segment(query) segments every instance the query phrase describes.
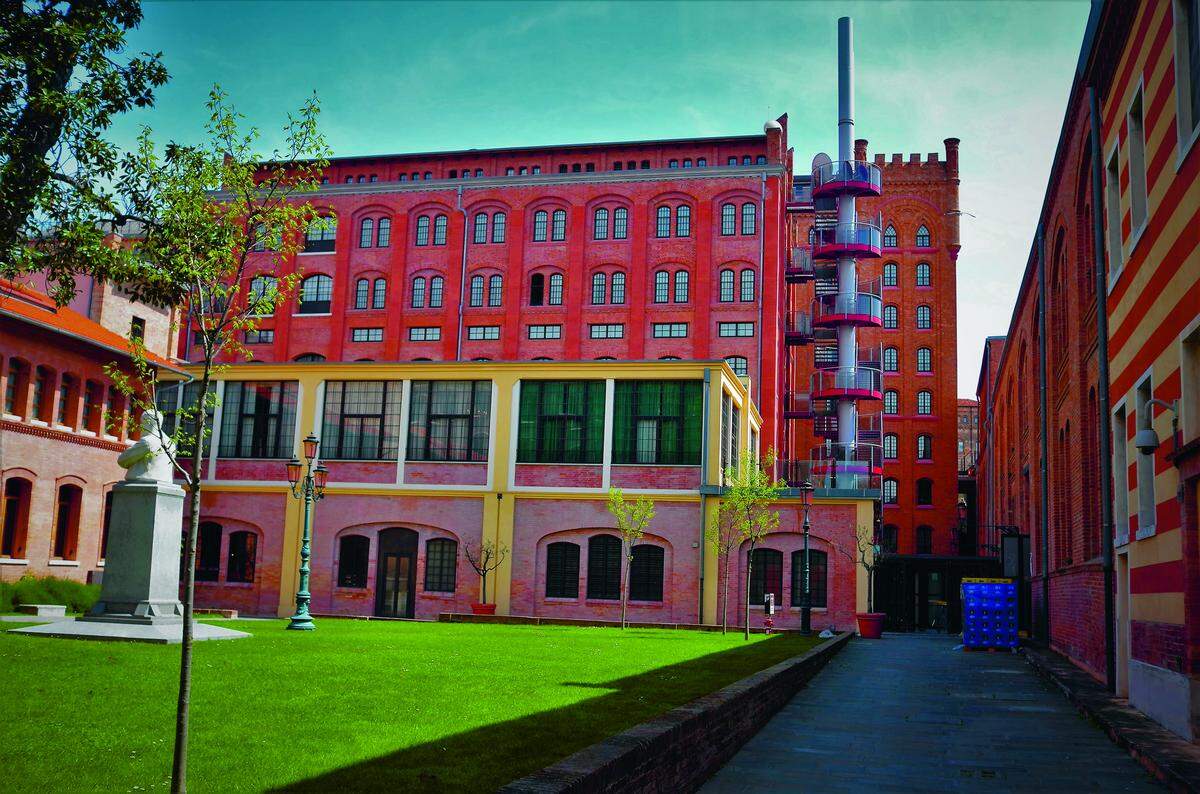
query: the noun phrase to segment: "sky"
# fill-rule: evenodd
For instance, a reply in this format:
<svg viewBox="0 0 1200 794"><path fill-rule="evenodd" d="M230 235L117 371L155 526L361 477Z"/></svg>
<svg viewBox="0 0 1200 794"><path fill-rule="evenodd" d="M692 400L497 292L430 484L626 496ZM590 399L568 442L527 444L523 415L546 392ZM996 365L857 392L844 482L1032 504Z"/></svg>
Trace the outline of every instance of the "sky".
<svg viewBox="0 0 1200 794"><path fill-rule="evenodd" d="M250 124L262 129L264 150L276 142L285 116L315 91L321 100L320 126L335 155L343 155L759 133L765 120L787 113L798 168L816 152L836 150L836 21L845 14L855 19L856 137L868 138L871 153L943 152L943 138L961 138L961 209L962 250L958 262L958 394L973 397L985 336L1005 334L1035 228L1089 9L1087 0L930 2L536 3L300 2L235 2L146 2L143 23L128 39L129 51L161 51L172 81L159 91L155 108L122 116L110 132L117 143L129 146L143 124L160 140L197 141L202 134L208 90L218 82Z"/></svg>

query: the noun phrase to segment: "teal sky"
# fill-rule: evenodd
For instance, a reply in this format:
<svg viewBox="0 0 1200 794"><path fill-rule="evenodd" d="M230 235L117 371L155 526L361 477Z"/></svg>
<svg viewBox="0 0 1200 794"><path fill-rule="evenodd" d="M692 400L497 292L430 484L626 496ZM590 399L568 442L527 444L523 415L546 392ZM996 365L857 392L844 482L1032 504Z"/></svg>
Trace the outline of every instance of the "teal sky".
<svg viewBox="0 0 1200 794"><path fill-rule="evenodd" d="M1088 2L1003 2L584 3L246 2L147 2L142 27L130 37L131 49L161 50L172 77L152 110L130 114L113 128L115 140L128 145L142 123L153 127L157 139L195 140L201 131L207 90L218 81L269 144L284 115L315 89L322 101L321 129L338 155L761 132L762 122L786 112L799 168L815 153L836 146L836 19L848 13L856 25L857 136L869 139L871 152L933 153L950 136L962 138L962 208L978 217L963 217L959 280L959 393L973 396L984 336L1004 333L1036 221L1088 12Z"/></svg>

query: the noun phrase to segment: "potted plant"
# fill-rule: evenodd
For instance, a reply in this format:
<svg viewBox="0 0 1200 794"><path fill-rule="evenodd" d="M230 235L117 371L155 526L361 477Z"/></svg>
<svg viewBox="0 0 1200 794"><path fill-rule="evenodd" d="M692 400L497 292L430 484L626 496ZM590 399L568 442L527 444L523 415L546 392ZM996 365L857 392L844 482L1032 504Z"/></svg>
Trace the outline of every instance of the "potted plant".
<svg viewBox="0 0 1200 794"><path fill-rule="evenodd" d="M482 602L471 604L472 613L478 615L494 615L496 610L496 604L487 602L487 593L486 582L488 573L499 567L507 556L508 548L502 545L498 546L489 540L466 546L465 554L470 565L481 578L481 596Z"/></svg>
<svg viewBox="0 0 1200 794"><path fill-rule="evenodd" d="M867 611L856 613L859 636L865 639L881 639L886 613L875 612L873 608L873 595L874 575L880 555L880 547L873 532L866 527L859 525L856 530L856 547L854 555L846 554L867 572Z"/></svg>

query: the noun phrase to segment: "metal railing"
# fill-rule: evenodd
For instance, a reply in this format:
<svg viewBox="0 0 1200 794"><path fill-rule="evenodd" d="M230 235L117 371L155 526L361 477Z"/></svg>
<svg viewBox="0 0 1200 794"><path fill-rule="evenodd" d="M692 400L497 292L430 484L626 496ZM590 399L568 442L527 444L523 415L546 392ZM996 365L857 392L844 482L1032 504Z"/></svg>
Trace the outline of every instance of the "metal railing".
<svg viewBox="0 0 1200 794"><path fill-rule="evenodd" d="M858 293L840 293L829 295L819 295L814 299L812 316L815 323L824 323L837 324L843 322L852 322L876 325L882 325L882 300L880 296L859 291Z"/></svg>
<svg viewBox="0 0 1200 794"><path fill-rule="evenodd" d="M836 160L816 166L812 171L813 175L811 193L821 193L827 188L834 188L838 185L847 185L853 192L861 194L880 194L882 190L881 170L871 162L857 160Z"/></svg>
<svg viewBox="0 0 1200 794"><path fill-rule="evenodd" d="M867 249L873 252L878 252L882 243L880 226L875 222L859 220L846 223L838 223L828 228L816 228L814 232L813 253L818 256L845 250L852 252Z"/></svg>
<svg viewBox="0 0 1200 794"><path fill-rule="evenodd" d="M844 364L848 366L857 366L875 369L881 369L881 347L877 345L861 347L857 350L854 360L847 362L840 362L838 346L836 339L830 340L814 340L814 365L818 368L834 368Z"/></svg>
<svg viewBox="0 0 1200 794"><path fill-rule="evenodd" d="M834 393L839 394L855 392L860 393L870 392L872 396L881 394L881 370L864 367L838 367L814 371L811 377L811 394L818 395Z"/></svg>
<svg viewBox="0 0 1200 794"><path fill-rule="evenodd" d="M814 267L810 249L806 247L803 248L797 247L791 249L790 256L786 272L786 276L794 278L810 278L814 277Z"/></svg>
<svg viewBox="0 0 1200 794"><path fill-rule="evenodd" d="M784 322L784 332L788 337L799 338L811 338L813 334L812 316L807 312L798 310L791 310L785 313Z"/></svg>

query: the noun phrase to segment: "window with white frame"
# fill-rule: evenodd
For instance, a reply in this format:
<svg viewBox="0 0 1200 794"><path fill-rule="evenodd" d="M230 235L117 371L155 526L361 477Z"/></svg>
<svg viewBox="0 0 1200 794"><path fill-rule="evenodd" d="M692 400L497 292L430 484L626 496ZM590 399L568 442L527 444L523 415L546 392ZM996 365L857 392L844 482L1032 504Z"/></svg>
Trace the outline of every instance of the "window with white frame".
<svg viewBox="0 0 1200 794"><path fill-rule="evenodd" d="M498 340L500 333L500 326L468 326L468 340Z"/></svg>
<svg viewBox="0 0 1200 794"><path fill-rule="evenodd" d="M619 339L624 337L624 324L591 324L589 327L590 338L595 339Z"/></svg>
<svg viewBox="0 0 1200 794"><path fill-rule="evenodd" d="M351 333L353 342L381 342L383 339L383 328L354 328Z"/></svg>
<svg viewBox="0 0 1200 794"><path fill-rule="evenodd" d="M720 322L718 325L718 337L754 337L754 322Z"/></svg>
<svg viewBox="0 0 1200 794"><path fill-rule="evenodd" d="M654 338L686 338L688 323L654 323L652 327L652 334Z"/></svg>
<svg viewBox="0 0 1200 794"><path fill-rule="evenodd" d="M561 338L561 325L553 324L554 325L538 324L527 326L527 334L529 339L536 340L557 339Z"/></svg>
<svg viewBox="0 0 1200 794"><path fill-rule="evenodd" d="M441 327L409 327L408 334L409 341L419 342L420 341L440 341Z"/></svg>

